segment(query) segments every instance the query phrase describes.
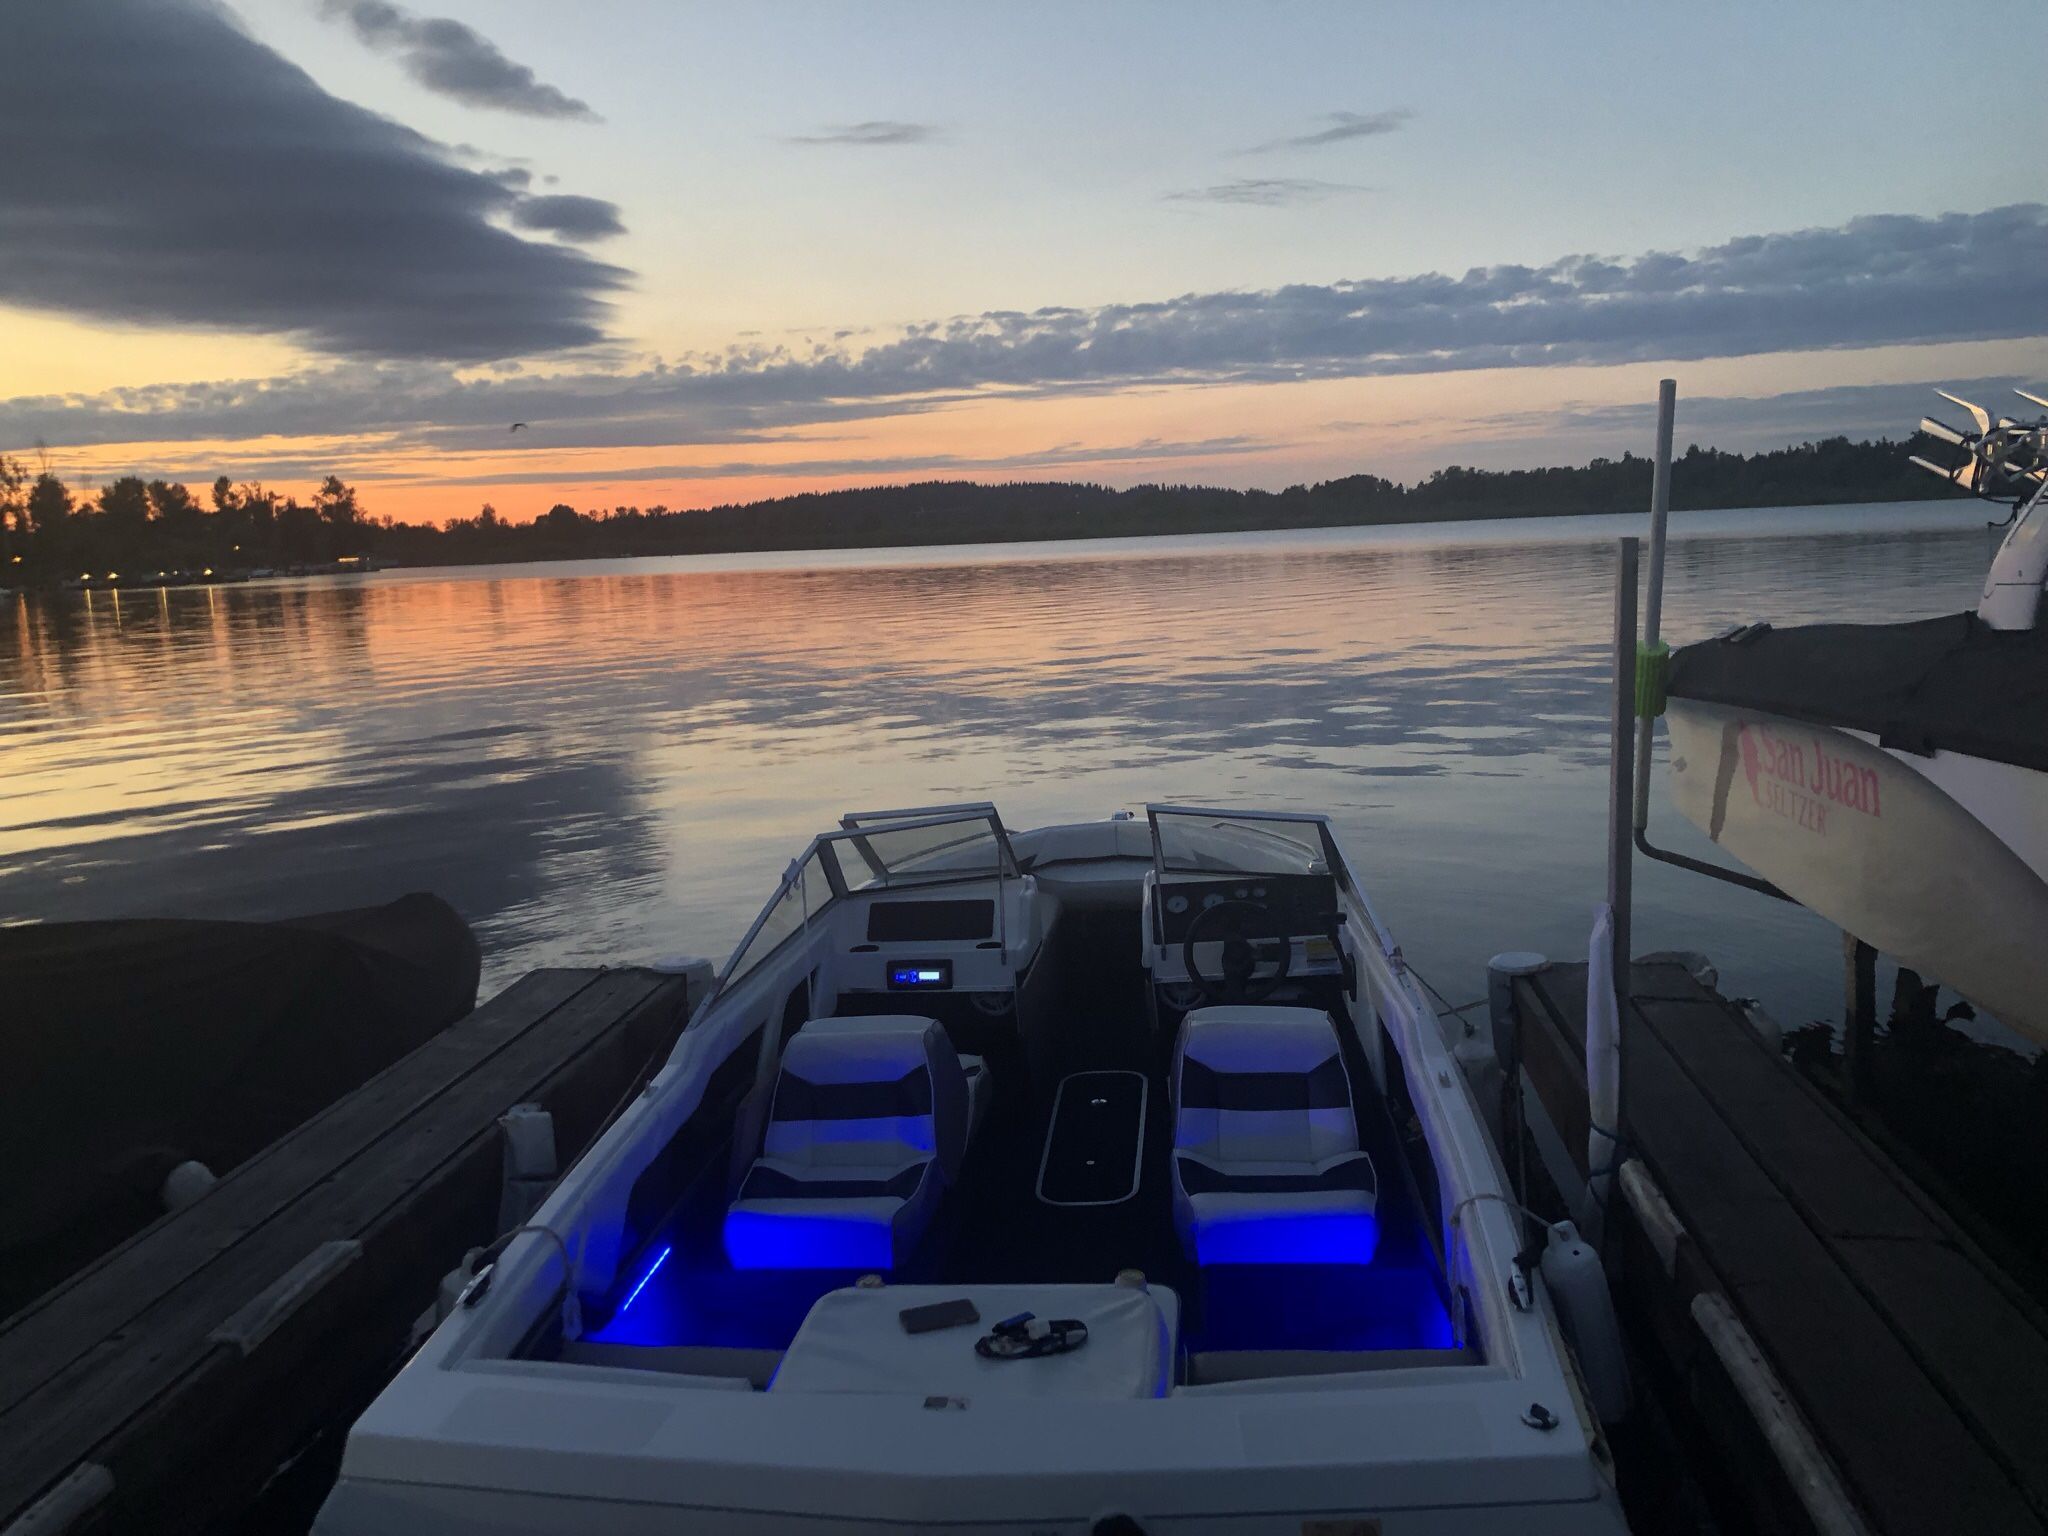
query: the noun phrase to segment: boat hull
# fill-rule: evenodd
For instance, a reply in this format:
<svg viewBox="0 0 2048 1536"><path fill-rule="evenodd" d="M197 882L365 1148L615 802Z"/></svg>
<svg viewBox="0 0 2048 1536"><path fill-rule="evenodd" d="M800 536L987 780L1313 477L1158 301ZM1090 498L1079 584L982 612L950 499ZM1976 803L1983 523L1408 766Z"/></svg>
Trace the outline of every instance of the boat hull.
<svg viewBox="0 0 2048 1536"><path fill-rule="evenodd" d="M2048 882L2041 867L2048 848L2048 774L1944 751L1920 759L1881 748L1865 735L1738 707L1673 697L1668 710L1671 796L1678 810L1728 852L1805 905L1907 966L1943 982L2012 1027L2048 1044L2048 943Z"/></svg>

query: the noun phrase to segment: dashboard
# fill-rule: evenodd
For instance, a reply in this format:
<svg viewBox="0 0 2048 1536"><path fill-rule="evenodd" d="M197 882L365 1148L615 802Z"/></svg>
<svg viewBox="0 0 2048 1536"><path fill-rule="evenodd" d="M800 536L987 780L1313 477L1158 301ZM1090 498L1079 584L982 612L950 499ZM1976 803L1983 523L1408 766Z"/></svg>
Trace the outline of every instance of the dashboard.
<svg viewBox="0 0 2048 1536"><path fill-rule="evenodd" d="M1330 874L1233 875L1222 877L1171 877L1157 887L1153 911L1158 943L1174 946L1184 943L1189 928L1204 909L1231 902L1248 902L1268 909L1280 931L1299 937L1331 935L1337 924L1338 903L1335 879Z"/></svg>

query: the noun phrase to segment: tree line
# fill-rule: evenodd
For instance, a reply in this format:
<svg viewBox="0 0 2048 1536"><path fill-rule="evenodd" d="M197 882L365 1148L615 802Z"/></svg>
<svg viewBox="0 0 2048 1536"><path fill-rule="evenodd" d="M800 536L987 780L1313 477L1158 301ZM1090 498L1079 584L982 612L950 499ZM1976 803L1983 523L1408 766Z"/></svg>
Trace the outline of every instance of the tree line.
<svg viewBox="0 0 2048 1536"><path fill-rule="evenodd" d="M1478 518L1642 512L1650 496L1651 462L1627 453L1577 466L1502 471L1451 465L1409 485L1366 473L1272 492L1157 483L1117 489L1089 483L940 481L810 493L694 511L632 506L582 510L560 502L529 524L507 522L492 507L433 526L370 517L353 487L330 475L307 501L220 476L203 500L180 483L124 475L87 496L75 493L54 474L0 455L0 551L7 565L0 584L54 584L90 573L283 569L365 557L400 564L438 564L588 557L961 543L1383 524ZM1907 455L1943 451L1918 436L1907 441L1830 439L1749 455L1693 446L1673 466L1672 505L1680 510L1916 500L1946 494L1939 481L1909 466Z"/></svg>
<svg viewBox="0 0 2048 1536"><path fill-rule="evenodd" d="M76 577L163 571L233 571L315 565L369 554L377 537L393 525L368 520L353 488L329 475L308 501L220 476L203 501L182 483L123 475L88 495L77 494L49 469L33 474L20 460L0 454L0 550L6 558L0 582L52 583Z"/></svg>

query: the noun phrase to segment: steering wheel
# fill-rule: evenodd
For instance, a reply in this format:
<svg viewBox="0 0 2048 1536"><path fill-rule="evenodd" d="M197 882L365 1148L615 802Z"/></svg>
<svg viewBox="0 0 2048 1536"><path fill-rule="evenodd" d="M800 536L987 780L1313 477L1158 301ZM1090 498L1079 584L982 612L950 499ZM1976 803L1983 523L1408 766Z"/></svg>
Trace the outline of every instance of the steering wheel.
<svg viewBox="0 0 2048 1536"><path fill-rule="evenodd" d="M1181 955L1188 975L1211 1003L1244 1003L1258 1001L1270 995L1290 971L1293 937L1278 916L1262 903L1240 900L1220 902L1202 909L1188 926ZM1221 939L1221 976L1203 975L1196 962L1196 945ZM1270 975L1253 976L1261 962L1275 966Z"/></svg>

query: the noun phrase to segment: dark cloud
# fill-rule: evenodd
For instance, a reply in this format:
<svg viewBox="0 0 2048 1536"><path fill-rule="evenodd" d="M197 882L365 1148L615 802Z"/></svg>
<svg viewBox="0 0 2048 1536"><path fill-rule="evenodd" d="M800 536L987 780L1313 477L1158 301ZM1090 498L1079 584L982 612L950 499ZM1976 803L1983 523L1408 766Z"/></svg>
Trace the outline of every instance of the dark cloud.
<svg viewBox="0 0 2048 1536"><path fill-rule="evenodd" d="M490 222L511 210L516 193L496 177L452 164L424 137L323 92L305 73L240 30L226 10L205 0L31 0L8 13L0 132L0 302L127 323L181 325L288 335L318 349L349 355L477 360L585 345L602 338L603 296L628 274L551 243L523 240Z"/></svg>
<svg viewBox="0 0 2048 1536"><path fill-rule="evenodd" d="M1659 362L1819 349L2017 338L2048 334L2048 276L2037 256L2048 243L2048 207L2029 203L1969 215L1866 217L1837 228L1743 238L1693 254L1655 253L1623 260L1577 256L1542 265L1189 295L1144 303L989 312L843 343L749 344L680 364L458 381L444 367L342 365L282 379L173 386L0 401L0 446L251 437L266 433L357 437L409 446L503 449L505 421L544 423L550 449L747 441L790 427L931 409L992 389L1025 395L1110 392L1121 388L1394 375L1493 368Z"/></svg>
<svg viewBox="0 0 2048 1536"><path fill-rule="evenodd" d="M1408 108L1394 108L1368 113L1340 111L1324 114L1325 127L1303 134L1284 137L1253 146L1243 152L1250 154L1296 149L1321 147L1363 138L1381 136L1396 132L1413 119L1414 113Z"/></svg>
<svg viewBox="0 0 2048 1536"><path fill-rule="evenodd" d="M1331 197L1359 193L1369 190L1365 187L1310 178L1240 178L1207 187L1180 190L1164 194L1165 201L1202 202L1271 207L1323 201Z"/></svg>
<svg viewBox="0 0 2048 1536"><path fill-rule="evenodd" d="M327 18L344 20L367 47L395 56L410 77L426 88L468 105L545 118L597 120L597 114L585 103L537 79L532 70L505 57L494 44L464 24L451 19L420 17L384 0L323 0L321 11Z"/></svg>
<svg viewBox="0 0 2048 1536"><path fill-rule="evenodd" d="M884 388L1088 388L1135 382L1295 379L1697 358L2048 334L2048 269L2037 259L2048 240L2048 206L2019 204L1974 214L1869 216L1835 227L1741 238L1694 253L1656 252L1625 260L1573 255L1542 266L1503 265L1445 274L1191 294L1152 302L994 312L919 327L856 353L729 359L727 367L793 382L799 378L837 397Z"/></svg>
<svg viewBox="0 0 2048 1536"><path fill-rule="evenodd" d="M549 194L521 198L513 207L512 221L521 228L553 233L574 240L595 240L619 235L625 232L617 205L598 198L568 194Z"/></svg>
<svg viewBox="0 0 2048 1536"><path fill-rule="evenodd" d="M896 146L935 142L943 136L937 125L895 120L870 120L858 123L830 126L811 133L786 137L783 142L793 145L812 146Z"/></svg>

